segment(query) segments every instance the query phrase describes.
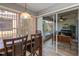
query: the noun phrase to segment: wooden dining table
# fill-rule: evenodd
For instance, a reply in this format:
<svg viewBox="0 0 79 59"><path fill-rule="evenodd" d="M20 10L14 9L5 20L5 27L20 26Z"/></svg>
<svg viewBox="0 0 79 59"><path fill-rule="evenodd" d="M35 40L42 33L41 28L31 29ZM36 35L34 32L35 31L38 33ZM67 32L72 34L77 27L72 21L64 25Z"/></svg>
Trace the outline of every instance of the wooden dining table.
<svg viewBox="0 0 79 59"><path fill-rule="evenodd" d="M5 51L4 43L3 40L5 39L0 39L0 54L3 54ZM42 39L40 39L39 43L40 41L39 45L40 43L39 52L40 56L42 56ZM28 39L27 41L28 45L31 41L31 39ZM13 38L13 37L12 36L12 38ZM9 43L10 43L10 42L9 41Z"/></svg>
<svg viewBox="0 0 79 59"><path fill-rule="evenodd" d="M3 39L0 39L0 53L3 52L4 52L5 48L4 49L4 44ZM27 40L28 44L31 40ZM10 43L10 42L9 41L9 43Z"/></svg>

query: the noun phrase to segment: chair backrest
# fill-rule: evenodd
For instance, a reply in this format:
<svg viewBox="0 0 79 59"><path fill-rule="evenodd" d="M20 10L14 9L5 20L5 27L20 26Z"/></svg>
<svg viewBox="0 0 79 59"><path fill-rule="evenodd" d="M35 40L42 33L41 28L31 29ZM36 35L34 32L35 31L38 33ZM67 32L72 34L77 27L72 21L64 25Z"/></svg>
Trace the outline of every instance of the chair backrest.
<svg viewBox="0 0 79 59"><path fill-rule="evenodd" d="M31 55L35 55L39 56L42 55L42 38L41 33L36 33L38 34L31 34Z"/></svg>
<svg viewBox="0 0 79 59"><path fill-rule="evenodd" d="M4 41L5 52L5 55L17 56L21 56L26 55L26 49L27 39L28 35L20 37L17 38L7 39L2 40Z"/></svg>

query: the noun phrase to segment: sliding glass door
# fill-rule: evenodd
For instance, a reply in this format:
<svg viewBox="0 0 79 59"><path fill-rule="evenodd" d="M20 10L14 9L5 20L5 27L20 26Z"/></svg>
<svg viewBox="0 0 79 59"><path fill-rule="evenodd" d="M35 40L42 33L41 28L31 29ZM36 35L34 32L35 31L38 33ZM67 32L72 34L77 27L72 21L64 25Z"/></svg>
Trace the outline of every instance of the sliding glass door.
<svg viewBox="0 0 79 59"><path fill-rule="evenodd" d="M44 15L43 22L43 33L45 38L44 38L47 42L47 39L49 39L48 42L50 43L46 43L46 45L51 46L52 46L51 49L52 51L56 52L56 55L73 56L77 56L78 54L78 36L79 32L78 34L79 30L78 31L79 27L78 24L79 26L78 22L79 22L78 18L79 20L78 15L78 9L74 9L76 10L66 10L59 12L56 13L51 15L45 16ZM49 28L49 25L52 24L52 27ZM51 32L50 29L50 28L52 28ZM52 38L52 42L51 43L51 38ZM50 33L52 33L52 36L51 35ZM41 20L40 24L42 22Z"/></svg>
<svg viewBox="0 0 79 59"><path fill-rule="evenodd" d="M52 43L54 51L57 51L57 43L56 40L57 42L56 37L57 31L56 33L57 28L55 27L57 27L57 23L55 22L57 22L56 18L56 14L55 14L51 17L53 17L53 25L52 29L53 27L53 32Z"/></svg>
<svg viewBox="0 0 79 59"><path fill-rule="evenodd" d="M58 53L62 55L72 56L77 55L78 55L78 10L69 10L71 11L67 11L62 13L57 14L56 17L57 18L56 21L56 26L57 24L56 29L57 29L56 32L57 32L56 35L56 45L57 51L56 49L57 53Z"/></svg>

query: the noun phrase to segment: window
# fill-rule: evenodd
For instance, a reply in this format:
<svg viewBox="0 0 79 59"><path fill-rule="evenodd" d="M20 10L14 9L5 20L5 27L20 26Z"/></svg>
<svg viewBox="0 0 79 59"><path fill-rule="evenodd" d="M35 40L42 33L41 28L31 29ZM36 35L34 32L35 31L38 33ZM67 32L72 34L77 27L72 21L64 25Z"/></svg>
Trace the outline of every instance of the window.
<svg viewBox="0 0 79 59"><path fill-rule="evenodd" d="M19 14L12 12L11 12L4 10L0 10L0 38L3 38L12 37L16 36L17 32L17 23L18 25Z"/></svg>

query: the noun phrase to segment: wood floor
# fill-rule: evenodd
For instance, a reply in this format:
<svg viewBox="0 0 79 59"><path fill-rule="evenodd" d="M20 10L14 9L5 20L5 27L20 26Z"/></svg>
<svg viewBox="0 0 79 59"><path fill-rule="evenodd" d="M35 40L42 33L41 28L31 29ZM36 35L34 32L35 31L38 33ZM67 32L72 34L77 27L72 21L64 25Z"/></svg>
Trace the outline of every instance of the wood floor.
<svg viewBox="0 0 79 59"><path fill-rule="evenodd" d="M52 41L51 39L49 40L44 43L43 44L43 56L77 56L77 55L76 51L68 49L68 47L66 48L59 46L58 48L58 52L56 54L56 48L55 50L56 46L53 46Z"/></svg>

